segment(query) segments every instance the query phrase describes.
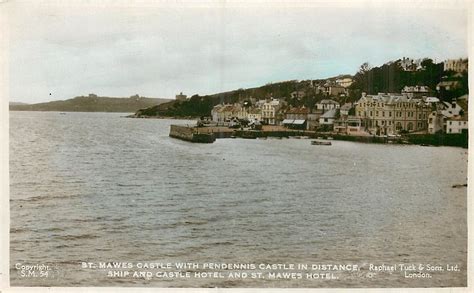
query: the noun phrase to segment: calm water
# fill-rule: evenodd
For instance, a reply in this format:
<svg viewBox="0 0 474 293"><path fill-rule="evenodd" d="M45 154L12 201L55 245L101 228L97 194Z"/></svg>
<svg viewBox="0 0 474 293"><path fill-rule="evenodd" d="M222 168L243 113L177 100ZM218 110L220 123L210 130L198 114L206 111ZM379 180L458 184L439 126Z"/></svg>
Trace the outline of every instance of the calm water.
<svg viewBox="0 0 474 293"><path fill-rule="evenodd" d="M169 125L192 123L191 121L130 119L122 118L124 114L35 112L10 112L11 282L13 286L39 285L56 286L261 287L409 287L466 286L467 225L466 220L466 188L451 188L453 184L467 182L467 150L459 148L379 145L334 141L332 146L312 146L307 139L264 140L221 139L212 144L193 144L168 137ZM255 263L357 264L363 268L359 272L341 274L338 280L198 279L164 279L108 278L103 270L82 269L80 264L84 262L182 262ZM372 278L367 274L370 263L378 265L396 263L459 265L461 272L434 272L431 279L408 279L400 272L379 274ZM58 270L58 278L21 277L14 264L50 264Z"/></svg>

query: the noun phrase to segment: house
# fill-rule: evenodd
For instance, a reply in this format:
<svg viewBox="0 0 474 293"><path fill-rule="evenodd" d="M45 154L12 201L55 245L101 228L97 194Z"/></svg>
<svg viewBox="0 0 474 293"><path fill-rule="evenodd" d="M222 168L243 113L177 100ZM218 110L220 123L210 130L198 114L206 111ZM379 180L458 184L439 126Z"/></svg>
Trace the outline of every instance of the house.
<svg viewBox="0 0 474 293"><path fill-rule="evenodd" d="M347 88L353 83L353 79L350 77L346 77L344 78L340 78L335 81L337 85L342 87Z"/></svg>
<svg viewBox="0 0 474 293"><path fill-rule="evenodd" d="M290 93L290 97L293 99L298 99L306 96L306 93L305 92L300 90L301 91L294 91Z"/></svg>
<svg viewBox="0 0 474 293"><path fill-rule="evenodd" d="M466 132L467 134L468 126L468 116L466 113L465 115L452 117L453 118L448 118L446 122L446 133L449 134L457 134Z"/></svg>
<svg viewBox="0 0 474 293"><path fill-rule="evenodd" d="M305 130L307 128L306 121L307 120L299 119L285 119L282 121L282 125L288 128L293 129Z"/></svg>
<svg viewBox="0 0 474 293"><path fill-rule="evenodd" d="M223 104L219 104L215 106L214 106L212 110L211 111L212 120L218 124L226 125L233 119L238 117L239 113L241 110L241 106L238 104L227 104L221 105Z"/></svg>
<svg viewBox="0 0 474 293"><path fill-rule="evenodd" d="M252 121L261 121L262 119L262 110L258 108L250 108L247 113L247 120Z"/></svg>
<svg viewBox="0 0 474 293"><path fill-rule="evenodd" d="M282 103L277 99L275 99L271 98L270 100L265 102L262 106L262 121L263 121L268 124L272 125L276 125L277 123L277 114L282 105Z"/></svg>
<svg viewBox="0 0 474 293"><path fill-rule="evenodd" d="M349 112L352 108L353 107L351 103L348 103L344 104L344 105L340 107L340 115L343 116L348 116L349 114Z"/></svg>
<svg viewBox="0 0 474 293"><path fill-rule="evenodd" d="M282 122L282 124L286 127L294 129L299 129L303 130L307 129L307 124L308 114L310 113L309 109L303 106L301 107L295 107L290 109L285 112L285 118Z"/></svg>
<svg viewBox="0 0 474 293"><path fill-rule="evenodd" d="M460 81L456 80L445 80L440 82L439 82L436 87L437 90L440 91L444 90L445 91L451 91L462 87Z"/></svg>
<svg viewBox="0 0 474 293"><path fill-rule="evenodd" d="M468 106L468 94L455 99L451 102L444 102L436 104L436 110L432 111L429 116L428 121L428 132L432 134L441 131L447 133L458 133L463 130L465 126L467 130L467 123L464 125L464 115L467 122Z"/></svg>
<svg viewBox="0 0 474 293"><path fill-rule="evenodd" d="M450 59L443 62L444 67L444 71L449 71L447 70L458 72L467 72L468 70L468 59L464 59L460 58L461 59Z"/></svg>
<svg viewBox="0 0 474 293"><path fill-rule="evenodd" d="M405 95L397 94L390 94L380 93L376 95L367 95L363 93L361 99L357 102L355 111L356 117L360 118L367 131L380 134L394 134L403 131L413 132L416 131L427 131L428 127L428 117L431 112L431 105L418 98L410 98Z"/></svg>
<svg viewBox="0 0 474 293"><path fill-rule="evenodd" d="M362 126L362 122L360 118L353 116L340 116L340 118L334 121L333 130L338 133L360 135L360 131L361 133L363 129Z"/></svg>
<svg viewBox="0 0 474 293"><path fill-rule="evenodd" d="M428 133L433 134L434 134L441 131L446 133L446 116L437 111L432 111L428 117Z"/></svg>
<svg viewBox="0 0 474 293"><path fill-rule="evenodd" d="M339 96L342 94L346 94L346 88L340 85L334 84L325 84L321 89L321 90L325 95L330 96L335 96L333 97Z"/></svg>
<svg viewBox="0 0 474 293"><path fill-rule="evenodd" d="M336 109L334 108L324 113L319 119L319 125L322 126L326 126L330 129L332 130L333 126L338 114L338 109Z"/></svg>
<svg viewBox="0 0 474 293"><path fill-rule="evenodd" d="M303 120L307 120L308 113L310 112L309 109L303 106L301 107L295 107L290 109L285 112L285 119L296 120L296 119Z"/></svg>
<svg viewBox="0 0 474 293"><path fill-rule="evenodd" d="M428 58L420 59L416 59L416 60L409 58L403 57L403 58L397 61L401 68L405 71L415 71L419 70L423 68L422 63L422 62L426 60ZM388 65L392 62L389 62Z"/></svg>
<svg viewBox="0 0 474 293"><path fill-rule="evenodd" d="M339 108L340 106L340 104L333 100L329 99L324 99L315 104L316 110L321 110L322 112L323 113L330 110Z"/></svg>
<svg viewBox="0 0 474 293"><path fill-rule="evenodd" d="M418 86L406 86L402 89L401 93L411 98L418 97L426 96L429 95L430 91L429 87L425 86L420 86L416 85Z"/></svg>

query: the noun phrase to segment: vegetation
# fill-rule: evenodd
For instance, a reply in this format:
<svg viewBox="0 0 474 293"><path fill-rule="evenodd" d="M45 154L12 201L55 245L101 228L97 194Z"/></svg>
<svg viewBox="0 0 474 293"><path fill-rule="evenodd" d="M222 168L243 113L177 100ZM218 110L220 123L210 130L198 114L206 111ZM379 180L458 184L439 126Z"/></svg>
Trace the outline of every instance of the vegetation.
<svg viewBox="0 0 474 293"><path fill-rule="evenodd" d="M349 88L348 95L329 96L317 90L317 85L322 85L328 82L334 82L337 78L352 77L349 75L339 76L326 79L297 81L293 80L267 84L256 88L243 89L210 95L203 96L195 95L184 101L173 101L138 111L135 116L139 117L148 116L183 117L194 117L209 116L213 107L220 103L233 103L246 101L250 104L258 100L272 97L285 100L290 108L304 106L312 110L317 102L329 97L342 104L349 102L355 102L360 99L362 92L369 94L376 94L380 92L391 93L400 93L405 86L412 86L421 85L428 86L432 91L429 95L438 97L444 101L450 101L454 98L468 93L468 83L467 72L460 74L449 71L443 71L443 63L435 63L430 59L425 59L421 63L421 68L405 71L400 64L400 60L387 63L379 67L372 67L367 63L362 64L353 78L354 82ZM454 89L437 91L436 86L441 81L458 81L458 87ZM295 97L290 96L294 92L301 92Z"/></svg>
<svg viewBox="0 0 474 293"><path fill-rule="evenodd" d="M421 64L422 68L414 71L404 71L400 65L399 60L395 62L385 64L379 67L371 68L369 64L365 63L360 66L359 70L354 77L354 82L350 87L350 100L355 101L359 99L363 91L369 94L376 94L380 92L391 93L400 93L405 86L411 86L422 85L427 86L434 91L438 83L442 81L459 81L460 87L454 90L448 92L443 90L433 94L446 101L450 101L453 98L461 96L468 93L468 85L467 72L460 74L461 76L452 71L444 71L443 67L443 63L435 63L430 59L425 59Z"/></svg>
<svg viewBox="0 0 474 293"><path fill-rule="evenodd" d="M115 112L134 113L139 109L163 103L169 101L168 99L149 98L141 97L137 95L125 98L100 97L93 94L87 96L81 96L66 100L47 102L48 103L27 104L10 103L10 110L17 111L50 111L73 112Z"/></svg>

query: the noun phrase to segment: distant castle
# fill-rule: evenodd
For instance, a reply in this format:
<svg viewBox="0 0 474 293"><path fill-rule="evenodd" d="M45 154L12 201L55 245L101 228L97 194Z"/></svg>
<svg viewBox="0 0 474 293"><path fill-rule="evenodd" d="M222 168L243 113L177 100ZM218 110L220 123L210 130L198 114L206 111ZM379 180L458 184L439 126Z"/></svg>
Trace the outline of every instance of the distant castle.
<svg viewBox="0 0 474 293"><path fill-rule="evenodd" d="M184 95L181 91L180 94L176 95L175 98L176 100L181 101L186 100L187 96L188 95Z"/></svg>

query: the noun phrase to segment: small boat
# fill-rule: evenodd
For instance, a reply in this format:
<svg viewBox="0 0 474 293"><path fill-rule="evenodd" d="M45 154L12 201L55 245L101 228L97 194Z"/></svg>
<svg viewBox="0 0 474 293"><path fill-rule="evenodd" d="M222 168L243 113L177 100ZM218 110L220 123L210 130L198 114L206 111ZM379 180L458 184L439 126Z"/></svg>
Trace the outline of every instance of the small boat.
<svg viewBox="0 0 474 293"><path fill-rule="evenodd" d="M65 112L61 112L58 114L62 115L66 115L66 113Z"/></svg>
<svg viewBox="0 0 474 293"><path fill-rule="evenodd" d="M311 141L311 145L329 145L329 146L333 144L331 142L323 141Z"/></svg>
<svg viewBox="0 0 474 293"><path fill-rule="evenodd" d="M467 187L467 183L463 184L456 184L452 185L452 188L454 188Z"/></svg>

